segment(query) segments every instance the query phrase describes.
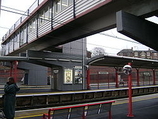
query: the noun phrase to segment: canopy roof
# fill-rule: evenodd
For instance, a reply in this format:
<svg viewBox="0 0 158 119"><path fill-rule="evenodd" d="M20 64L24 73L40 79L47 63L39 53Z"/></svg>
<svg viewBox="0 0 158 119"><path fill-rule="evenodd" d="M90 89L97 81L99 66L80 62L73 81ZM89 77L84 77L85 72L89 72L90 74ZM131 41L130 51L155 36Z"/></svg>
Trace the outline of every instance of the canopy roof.
<svg viewBox="0 0 158 119"><path fill-rule="evenodd" d="M115 56L101 55L97 55L99 56L92 57L92 58L88 60L87 65L98 66L102 66L117 67L124 67L122 66L129 64L127 63L131 63L132 64L132 68L145 68L154 69L158 69L158 60L145 59L139 58L130 57L120 56Z"/></svg>

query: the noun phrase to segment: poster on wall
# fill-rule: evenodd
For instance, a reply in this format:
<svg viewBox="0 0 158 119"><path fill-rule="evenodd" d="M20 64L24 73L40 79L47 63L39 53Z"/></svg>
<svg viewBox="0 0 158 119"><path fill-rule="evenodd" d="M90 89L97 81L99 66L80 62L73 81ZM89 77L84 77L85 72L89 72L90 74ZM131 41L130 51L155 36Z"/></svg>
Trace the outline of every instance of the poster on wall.
<svg viewBox="0 0 158 119"><path fill-rule="evenodd" d="M72 84L72 77L73 79L72 75L73 77L72 73L73 75L72 69L65 69L64 72L64 84Z"/></svg>
<svg viewBox="0 0 158 119"><path fill-rule="evenodd" d="M80 66L75 66L74 71L75 69L75 77L74 79L75 81L74 80L75 84L81 84L83 79L82 71L82 67Z"/></svg>

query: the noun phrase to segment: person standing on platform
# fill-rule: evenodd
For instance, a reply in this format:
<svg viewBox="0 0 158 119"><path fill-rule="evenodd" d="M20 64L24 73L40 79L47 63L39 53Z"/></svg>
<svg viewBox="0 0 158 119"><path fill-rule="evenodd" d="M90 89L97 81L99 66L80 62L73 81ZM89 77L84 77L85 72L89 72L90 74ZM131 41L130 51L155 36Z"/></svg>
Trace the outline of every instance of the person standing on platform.
<svg viewBox="0 0 158 119"><path fill-rule="evenodd" d="M17 86L15 81L13 77L9 77L8 80L9 81L5 84L4 89L4 94L5 92L4 97L4 111L3 109L6 118L9 119L14 119L15 113L15 108L16 96L16 92L20 90L21 89L17 87L19 86Z"/></svg>

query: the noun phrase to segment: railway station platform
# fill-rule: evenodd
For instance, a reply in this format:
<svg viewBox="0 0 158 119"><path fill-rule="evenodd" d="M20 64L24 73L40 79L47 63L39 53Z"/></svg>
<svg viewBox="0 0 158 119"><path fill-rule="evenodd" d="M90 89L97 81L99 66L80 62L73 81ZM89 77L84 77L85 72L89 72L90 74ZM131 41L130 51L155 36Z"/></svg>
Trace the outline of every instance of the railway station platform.
<svg viewBox="0 0 158 119"><path fill-rule="evenodd" d="M127 117L128 111L128 98L123 98L114 100L116 101L112 106L112 119L158 119L158 112L157 114L158 106L158 93L156 93L154 94L146 95L133 97L133 113L134 117ZM47 112L49 108L38 108L40 109L23 110L16 111L16 118L14 119L42 119L43 112L44 113L48 113ZM94 115L92 119L108 119L108 117L107 115L97 116L99 115Z"/></svg>

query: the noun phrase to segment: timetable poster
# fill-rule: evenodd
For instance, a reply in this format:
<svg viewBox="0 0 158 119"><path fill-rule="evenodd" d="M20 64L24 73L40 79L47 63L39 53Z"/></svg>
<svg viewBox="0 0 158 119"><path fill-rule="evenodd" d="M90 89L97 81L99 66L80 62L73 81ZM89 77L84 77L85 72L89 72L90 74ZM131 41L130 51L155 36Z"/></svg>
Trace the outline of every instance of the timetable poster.
<svg viewBox="0 0 158 119"><path fill-rule="evenodd" d="M78 66L76 66L75 69L75 84L81 84L83 79L82 71L82 67Z"/></svg>
<svg viewBox="0 0 158 119"><path fill-rule="evenodd" d="M72 69L65 69L64 72L64 84L72 84L72 80L73 76L72 78L73 74L73 73Z"/></svg>

